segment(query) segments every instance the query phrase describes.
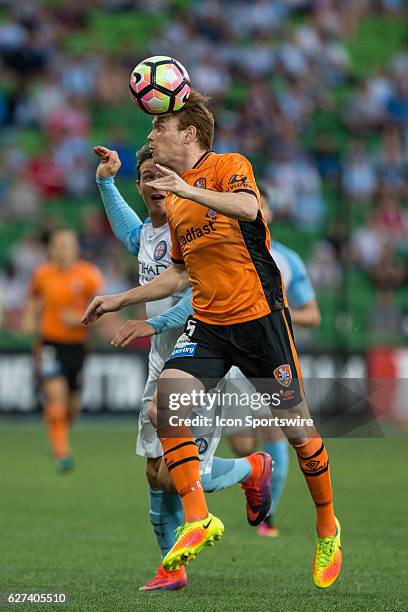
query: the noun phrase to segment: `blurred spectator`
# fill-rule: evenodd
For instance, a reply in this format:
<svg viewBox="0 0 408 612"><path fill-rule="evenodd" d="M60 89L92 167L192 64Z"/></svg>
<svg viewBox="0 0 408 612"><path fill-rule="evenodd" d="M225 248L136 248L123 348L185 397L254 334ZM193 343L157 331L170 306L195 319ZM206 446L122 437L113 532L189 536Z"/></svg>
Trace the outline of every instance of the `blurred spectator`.
<svg viewBox="0 0 408 612"><path fill-rule="evenodd" d="M319 175L315 167L312 163L310 159L304 156L298 158L295 168L297 183L296 205L294 213L294 219L299 226L305 231L315 231L320 229L321 223L325 215L325 208L321 190L321 183Z"/></svg>
<svg viewBox="0 0 408 612"><path fill-rule="evenodd" d="M65 56L62 60L61 73L61 84L63 92L70 95L85 96L90 96L94 90L97 76L97 65L93 57L84 57L79 53L71 53L69 56Z"/></svg>
<svg viewBox="0 0 408 612"><path fill-rule="evenodd" d="M103 261L102 268L105 281L104 286L104 293L111 294L123 292L129 289L131 285L126 275L124 265L121 246L114 243L113 242L109 250L106 254Z"/></svg>
<svg viewBox="0 0 408 612"><path fill-rule="evenodd" d="M205 94L211 96L220 96L230 84L230 79L229 74L225 69L221 62L219 55L215 51L206 55L202 60L199 65L197 65L192 73L192 78L196 88L203 92Z"/></svg>
<svg viewBox="0 0 408 612"><path fill-rule="evenodd" d="M119 106L128 96L128 90L122 86L128 81L129 77L129 73L133 66L126 69L116 63L112 57L103 57L98 78L95 87L94 96L98 103L99 108L114 106Z"/></svg>
<svg viewBox="0 0 408 612"><path fill-rule="evenodd" d="M402 80L397 80L395 87L395 91L388 101L387 108L388 115L391 121L403 127L407 127L408 123L408 78L406 77Z"/></svg>
<svg viewBox="0 0 408 612"><path fill-rule="evenodd" d="M311 257L308 264L308 268L313 285L317 291L331 289L335 289L340 286L342 279L342 273L341 268L336 256L336 253L332 245L325 241L319 241L314 245Z"/></svg>
<svg viewBox="0 0 408 612"><path fill-rule="evenodd" d="M280 192L279 200L282 208L276 212L291 216L306 231L315 230L319 225L325 213L321 192L321 184L319 175L312 161L293 147L287 146L281 146L277 154L279 157L272 162L267 169L267 186Z"/></svg>
<svg viewBox="0 0 408 612"><path fill-rule="evenodd" d="M407 213L402 209L401 202L391 193L386 190L382 190L379 197L375 214L375 219L378 229L387 240L395 245L401 242L405 242L408 237L408 222Z"/></svg>
<svg viewBox="0 0 408 612"><path fill-rule="evenodd" d="M0 42L0 51L2 60L6 67L14 71L21 77L26 77L42 71L48 64L50 60L50 50L47 43L39 32L35 30L24 28L24 33L18 32L18 25L14 24L12 36L8 30L6 38L6 44Z"/></svg>
<svg viewBox="0 0 408 612"><path fill-rule="evenodd" d="M407 268L397 256L394 253L392 244L384 244L378 260L371 270L370 274L378 289L384 292L387 292L399 287L406 278Z"/></svg>
<svg viewBox="0 0 408 612"><path fill-rule="evenodd" d="M353 93L345 107L343 114L344 121L349 129L354 132L360 134L365 135L368 131L377 129L381 126L385 116L386 107L379 104L378 97L373 93L372 82L367 78L361 81L358 85L357 91Z"/></svg>
<svg viewBox="0 0 408 612"><path fill-rule="evenodd" d="M34 219L39 212L40 202L40 195L36 184L30 178L27 168L23 167L20 171L16 172L12 179L7 195L4 200L4 213L13 217L17 220L25 221Z"/></svg>
<svg viewBox="0 0 408 612"><path fill-rule="evenodd" d="M15 266L9 261L4 268L0 268L0 310L1 324L9 331L16 331L19 329L21 313L23 308L26 296L26 291L27 279L23 276L19 275Z"/></svg>
<svg viewBox="0 0 408 612"><path fill-rule="evenodd" d="M134 146L132 146L129 140L129 135L122 126L115 126L111 131L108 138L108 144L106 145L109 149L116 150L121 161L121 166L117 174L118 177L121 177L136 180L136 151Z"/></svg>
<svg viewBox="0 0 408 612"><path fill-rule="evenodd" d="M66 104L55 109L52 113L47 116L45 124L45 129L50 138L54 141L58 141L66 137L72 138L75 137L86 137L89 132L89 115L84 103L78 95L71 95Z"/></svg>
<svg viewBox="0 0 408 612"><path fill-rule="evenodd" d="M376 299L372 310L369 314L369 327L371 340L374 345L396 340L400 341L403 321L402 316L402 312L392 292L385 290L379 290L376 295Z"/></svg>
<svg viewBox="0 0 408 612"><path fill-rule="evenodd" d="M82 256L87 259L96 263L102 268L109 238L113 239L113 236L107 224L105 215L99 209L86 209L82 215L81 222L82 230L79 238Z"/></svg>
<svg viewBox="0 0 408 612"><path fill-rule="evenodd" d="M390 68L396 80L404 79L408 77L408 40L404 46L392 59L390 63Z"/></svg>
<svg viewBox="0 0 408 612"><path fill-rule="evenodd" d="M56 112L58 108L63 107L66 101L66 97L60 84L58 72L55 69L51 68L43 74L41 79L38 79L35 87L31 94L31 106L34 116L39 124L43 124L49 116Z"/></svg>
<svg viewBox="0 0 408 612"><path fill-rule="evenodd" d="M407 192L408 178L408 161L403 147L403 143L401 133L399 129L394 127L389 127L384 130L382 139L381 148L377 164L377 171L378 177L382 185L389 190L401 195Z"/></svg>
<svg viewBox="0 0 408 612"><path fill-rule="evenodd" d="M402 0L273 0L207 0L176 3L160 0L144 3L139 0L60 0L51 3L9 2L0 27L0 66L3 76L0 91L1 154L0 163L0 215L5 228L35 221L45 229L59 224L60 204L69 208L69 221L80 225L82 246L86 257L103 263L111 290L127 285L121 247L112 249L113 240L100 211L87 208L94 193L94 164L90 135L104 138L123 160L119 176L134 180L135 145L129 132L126 112L140 112L129 103L127 85L130 69L146 55L176 55L187 67L194 86L209 94L217 122L215 152L238 151L251 159L258 182L264 183L278 223L292 224L294 247L308 231L327 237L312 247L311 265L317 288L340 293L343 264L350 265L349 258L366 273L366 280L381 285L382 269L392 275L402 272L392 249L402 252L407 242L408 50L407 44L361 78L350 61L350 37L356 37L361 16L387 13L402 18ZM36 236L17 241L11 252L10 283L25 277L33 262L44 256L43 245ZM143 37L144 48L126 28L119 43L109 25L124 11L126 26L141 13L151 21L153 34ZM366 213L352 209L355 202L375 209L365 224L352 228L352 239L347 234L349 224ZM120 315L105 320L108 335L122 319ZM100 36L98 41L90 40L88 26ZM62 198L54 208L52 198Z"/></svg>
<svg viewBox="0 0 408 612"><path fill-rule="evenodd" d="M46 249L44 244L37 235L29 234L23 238L12 247L10 260L13 267L13 271L17 276L19 278L27 282L31 276L34 269L46 259Z"/></svg>
<svg viewBox="0 0 408 612"><path fill-rule="evenodd" d="M50 149L46 149L34 156L28 161L26 177L36 186L41 197L46 198L56 197L62 195L64 188L65 179L64 174L64 170L61 166L55 159Z"/></svg>
<svg viewBox="0 0 408 612"><path fill-rule="evenodd" d="M316 166L322 179L331 182L337 183L340 173L341 168L339 151L335 140L331 133L327 132L324 132L317 137L315 147L313 153L315 160Z"/></svg>
<svg viewBox="0 0 408 612"><path fill-rule="evenodd" d="M363 270L368 271L378 264L385 245L388 240L378 225L376 217L373 213L365 225L354 230L351 237L351 250L353 259Z"/></svg>
<svg viewBox="0 0 408 612"><path fill-rule="evenodd" d="M342 177L343 188L347 197L356 202L369 202L375 190L377 178L376 177L374 166L367 151L365 143L361 140L356 140L351 142L349 150L344 162Z"/></svg>
<svg viewBox="0 0 408 612"><path fill-rule="evenodd" d="M84 29L87 25L89 21L90 5L80 0L62 0L53 7L53 12L58 21L66 28L71 29Z"/></svg>

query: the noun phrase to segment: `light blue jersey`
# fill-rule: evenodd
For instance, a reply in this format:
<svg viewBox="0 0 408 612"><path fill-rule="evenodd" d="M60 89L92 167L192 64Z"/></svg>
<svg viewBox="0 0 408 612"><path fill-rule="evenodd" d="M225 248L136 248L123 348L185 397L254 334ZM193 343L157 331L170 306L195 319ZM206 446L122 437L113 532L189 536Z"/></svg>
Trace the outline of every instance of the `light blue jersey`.
<svg viewBox="0 0 408 612"><path fill-rule="evenodd" d="M297 309L302 307L315 298L315 294L305 265L300 257L295 251L276 241L271 241L271 246L270 251L273 258L281 272L284 283L289 306Z"/></svg>
<svg viewBox="0 0 408 612"><path fill-rule="evenodd" d="M138 257L139 265L139 280L142 285L151 281L171 265L170 251L171 251L170 233L168 223L158 228L153 227L149 218L143 222L136 213L126 202L115 185L114 177L104 178L96 178L108 218L116 238L121 241L131 254ZM167 298L146 304L148 321L162 337L154 339L154 343L160 345L160 354L169 353L182 329L188 316L193 313L191 302L191 288L186 291ZM168 335L164 346L164 333L172 330L177 330L174 334Z"/></svg>

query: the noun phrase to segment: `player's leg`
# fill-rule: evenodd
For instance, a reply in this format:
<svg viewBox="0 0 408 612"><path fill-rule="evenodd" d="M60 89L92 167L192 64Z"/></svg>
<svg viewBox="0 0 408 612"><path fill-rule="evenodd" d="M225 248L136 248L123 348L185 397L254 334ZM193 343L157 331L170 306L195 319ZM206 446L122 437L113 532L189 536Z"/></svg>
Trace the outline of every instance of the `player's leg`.
<svg viewBox="0 0 408 612"><path fill-rule="evenodd" d="M198 451L200 462L200 473L204 492L216 492L245 481L257 472L258 464L249 457L243 457L239 459L224 459L214 456L220 440L222 432L222 426L211 425L203 429L202 427L192 428L192 432ZM176 489L165 462L162 460L159 470L159 482L162 489L171 494L177 493ZM157 404L154 400L149 406L148 415L153 425L157 428ZM201 407L194 411L194 416L206 413Z"/></svg>
<svg viewBox="0 0 408 612"><path fill-rule="evenodd" d="M263 450L271 456L273 463L273 476L271 486L273 502L268 516L263 523L259 526L257 531L259 535L266 537L276 537L280 534L275 521L276 512L286 483L289 465L288 441L280 429L275 428L268 431L263 437Z"/></svg>
<svg viewBox="0 0 408 612"><path fill-rule="evenodd" d="M162 463L162 448L157 436L156 431L152 424L148 415L150 406L155 406L156 396L155 390L156 376L154 371L150 371L142 399L142 408L139 414L139 430L136 448L137 453L146 458L146 475L148 483L149 507L149 518L163 559L175 543L175 531L183 522L183 514L181 500L177 494L167 492L162 489L159 477L159 468ZM139 589L143 591L160 590L174 590L182 588L187 584L187 575L184 569L169 571L165 570L160 562L155 576Z"/></svg>
<svg viewBox="0 0 408 612"><path fill-rule="evenodd" d="M67 380L61 375L42 380L41 389L44 400L44 417L48 436L53 455L57 461L59 467L63 470L72 467L71 451L69 445L68 404L69 390Z"/></svg>
<svg viewBox="0 0 408 612"><path fill-rule="evenodd" d="M177 412L172 412L171 406L175 406L176 398L183 396L187 399L192 397L194 393L199 393L204 390L202 383L189 373L174 368L163 370L158 383L158 394L157 431L163 450L163 457L177 491L182 498L186 522L190 523L205 519L208 515L208 509L201 483L198 450L191 429L184 424L184 419L188 417L192 409L192 403L182 402L178 403Z"/></svg>
<svg viewBox="0 0 408 612"><path fill-rule="evenodd" d="M68 419L70 426L79 418L81 409L80 402L80 392L79 388L74 390L70 390L68 398Z"/></svg>
<svg viewBox="0 0 408 612"><path fill-rule="evenodd" d="M222 522L216 517L209 514L200 477L200 464L197 445L191 430L182 419L190 414L194 403L193 398L203 392L205 387L202 381L210 379L212 384L206 388L214 388L230 367L230 362L220 354L219 348L204 324L193 319L186 321L185 331L177 342L164 367L158 383L158 399L157 432L163 448L164 459L176 489L182 499L186 522L179 531L176 544L162 562L165 567L172 568L188 563L205 545L211 545L223 535L224 528ZM181 401L182 396L188 400L185 404Z"/></svg>
<svg viewBox="0 0 408 612"><path fill-rule="evenodd" d="M212 464L210 470L201 474L201 481L203 489L205 493L214 493L239 484L249 483L257 483L262 479L264 470L263 459L261 462L261 457L262 453L254 453L246 457L236 459L213 457ZM159 467L159 479L160 487L169 494L176 494L177 492L164 460ZM258 519L259 522L263 519Z"/></svg>
<svg viewBox="0 0 408 612"><path fill-rule="evenodd" d="M150 520L163 558L173 546L175 542L174 532L183 522L182 504L178 495L173 492L164 491L159 480L159 469L162 462L162 457L156 458L147 458L146 467L146 476L149 484L150 516Z"/></svg>
<svg viewBox="0 0 408 612"><path fill-rule="evenodd" d="M241 483L247 480L252 476L254 476L258 470L258 465L252 461L252 456L235 459L215 457L213 458L210 470L201 474L201 481L204 492L209 493L217 492ZM159 473L159 483L161 488L169 494L177 494L177 492L169 471L164 461L160 464Z"/></svg>
<svg viewBox="0 0 408 612"><path fill-rule="evenodd" d="M251 437L247 437L239 434L235 434L227 437L228 442L233 452L239 457L244 457L249 455L254 452L257 445L257 440L255 436Z"/></svg>
<svg viewBox="0 0 408 612"><path fill-rule="evenodd" d="M315 585L324 588L333 583L340 573L341 565L340 527L334 515L332 490L328 455L320 435L313 426L304 394L302 376L294 342L289 313L287 309L280 311L276 311L248 326L244 342L241 334L240 339L244 346L243 350L247 355L239 366L246 376L250 377L258 391L278 393L279 406L273 409L274 415L282 419L291 419L290 424L282 425L282 430L297 454L298 460L316 508L316 524L318 537L313 575Z"/></svg>
<svg viewBox="0 0 408 612"><path fill-rule="evenodd" d="M61 346L50 342L44 342L34 348L34 363L39 379L43 405L43 412L47 433L53 456L57 461L58 467L62 470L72 467L71 454L68 437L68 405L69 387L61 356Z"/></svg>
<svg viewBox="0 0 408 612"><path fill-rule="evenodd" d="M247 519L250 525L257 526L268 516L272 502L271 490L272 470L272 460L265 452L253 452L257 444L257 431L245 425L248 416L251 412L251 408L244 402L238 401L240 397L251 397L255 390L253 386L243 375L239 368L233 366L218 386L221 393L222 417L234 417L236 425L231 429L230 425L224 428L224 432L238 455L246 454L246 458L251 466L251 473L247 478L240 481L240 485L245 495L246 501ZM257 412L259 416L259 407Z"/></svg>
<svg viewBox="0 0 408 612"><path fill-rule="evenodd" d="M69 424L72 425L78 418L80 414L80 409L81 389L83 377L83 371L86 355L84 344L64 345L60 351L60 358L63 369L69 388L68 403L67 407Z"/></svg>

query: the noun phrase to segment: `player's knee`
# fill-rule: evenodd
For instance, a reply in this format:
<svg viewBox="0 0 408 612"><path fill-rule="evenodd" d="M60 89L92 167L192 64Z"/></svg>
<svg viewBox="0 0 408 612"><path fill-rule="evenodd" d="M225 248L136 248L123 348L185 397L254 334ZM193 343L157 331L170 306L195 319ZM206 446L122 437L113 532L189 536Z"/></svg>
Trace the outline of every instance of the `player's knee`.
<svg viewBox="0 0 408 612"><path fill-rule="evenodd" d="M68 404L68 387L66 381L62 376L59 376L54 378L42 381L42 390L44 394L46 402L53 403Z"/></svg>
<svg viewBox="0 0 408 612"><path fill-rule="evenodd" d="M244 457L250 455L254 450L256 446L256 440L253 438L242 437L236 436L232 436L228 438L228 439L232 449L235 454L240 457Z"/></svg>
<svg viewBox="0 0 408 612"><path fill-rule="evenodd" d="M155 459L149 459L147 460L145 473L150 487L155 490L161 489L159 478L158 474L161 460L161 458Z"/></svg>
<svg viewBox="0 0 408 612"><path fill-rule="evenodd" d="M279 411L279 417L287 420L291 424L282 426L281 428L289 443L293 446L298 446L307 442L313 435L315 430L313 420L310 415L306 401L303 399L300 403L293 407L284 411ZM276 410L274 413L276 417Z"/></svg>

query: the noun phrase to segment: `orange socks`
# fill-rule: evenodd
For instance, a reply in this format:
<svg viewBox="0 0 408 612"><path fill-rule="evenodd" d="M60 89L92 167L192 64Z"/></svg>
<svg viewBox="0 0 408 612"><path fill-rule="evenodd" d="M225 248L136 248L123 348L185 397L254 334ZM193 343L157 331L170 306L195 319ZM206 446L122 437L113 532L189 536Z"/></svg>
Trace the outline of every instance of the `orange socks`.
<svg viewBox="0 0 408 612"><path fill-rule="evenodd" d="M55 458L60 459L70 456L70 450L68 442L68 425L67 410L63 404L54 403L50 403L45 406L44 415L49 441Z"/></svg>
<svg viewBox="0 0 408 612"><path fill-rule="evenodd" d="M158 429L158 433L163 449L164 459L178 493L182 499L186 522L194 522L208 517L208 511L205 498L200 479L199 461L198 450L191 433L190 429L186 427L182 427L172 428L167 427ZM175 431L178 437L166 437L174 434Z"/></svg>
<svg viewBox="0 0 408 612"><path fill-rule="evenodd" d="M321 438L314 429L313 436L307 442L299 446L294 446L298 459L300 467L305 477L309 489L316 507L317 515L317 530L319 537L324 537L331 536L336 534L336 527L333 509L333 497L330 476L329 462L328 455Z"/></svg>

